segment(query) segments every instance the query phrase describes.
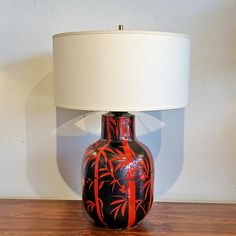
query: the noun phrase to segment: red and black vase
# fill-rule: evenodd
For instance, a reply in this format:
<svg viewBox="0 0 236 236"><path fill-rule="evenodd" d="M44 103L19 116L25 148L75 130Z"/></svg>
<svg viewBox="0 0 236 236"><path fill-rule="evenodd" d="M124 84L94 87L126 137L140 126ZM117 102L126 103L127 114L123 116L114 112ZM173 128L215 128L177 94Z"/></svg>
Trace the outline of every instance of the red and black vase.
<svg viewBox="0 0 236 236"><path fill-rule="evenodd" d="M148 148L136 139L135 132L134 116L126 112L110 112L102 116L102 131L101 138L96 142L88 147L85 152L82 167L83 202L86 210L90 217L94 219L97 224L109 228L131 228L138 224L147 214L152 206L153 198L153 188L154 176L153 159L151 153Z"/></svg>

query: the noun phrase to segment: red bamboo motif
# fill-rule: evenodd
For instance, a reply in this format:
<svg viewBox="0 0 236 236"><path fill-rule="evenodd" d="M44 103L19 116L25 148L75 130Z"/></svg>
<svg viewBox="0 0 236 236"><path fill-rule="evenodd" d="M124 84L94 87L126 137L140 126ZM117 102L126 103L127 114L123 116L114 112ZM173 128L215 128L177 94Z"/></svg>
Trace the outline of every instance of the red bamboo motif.
<svg viewBox="0 0 236 236"><path fill-rule="evenodd" d="M126 157L126 164L128 169L127 178L128 197L128 208L129 206L128 213L128 227L130 227L134 224L136 216L135 213L135 202L136 190L136 186L133 166L132 165L132 156L129 145L127 140L123 140L122 142L124 149L124 150Z"/></svg>
<svg viewBox="0 0 236 236"><path fill-rule="evenodd" d="M101 153L101 151L99 151L96 158L95 162L94 173L95 173L94 176L94 193L96 208L97 215L99 219L99 220L103 225L107 226L108 225L104 222L103 217L100 206L100 202L101 200L99 198L99 188L98 183L99 185L98 180L99 176L98 171L99 165L99 161Z"/></svg>
<svg viewBox="0 0 236 236"><path fill-rule="evenodd" d="M150 186L150 188L149 192L150 190L149 198L150 196L148 211L149 212L151 208L153 200L153 184L154 176L153 163L152 156L151 156L149 151L146 146L142 144L142 143L138 141L139 145L143 147L142 148L146 151L150 165L150 173L151 175L149 179L144 185L145 187L145 184Z"/></svg>
<svg viewBox="0 0 236 236"><path fill-rule="evenodd" d="M147 213L150 209L153 199L152 190L153 192L153 167L151 154L146 147L136 140L134 131L133 116L127 113L109 113L103 116L103 127L101 139L87 149L84 156L83 167L84 172L83 199L86 210L93 219L106 227L117 228L122 228L131 227L137 224Z"/></svg>

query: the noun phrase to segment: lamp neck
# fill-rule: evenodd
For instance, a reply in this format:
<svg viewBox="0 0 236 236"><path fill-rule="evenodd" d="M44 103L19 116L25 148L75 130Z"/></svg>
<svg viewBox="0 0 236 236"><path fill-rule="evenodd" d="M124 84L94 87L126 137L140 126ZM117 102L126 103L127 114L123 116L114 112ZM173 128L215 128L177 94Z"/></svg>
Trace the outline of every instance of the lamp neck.
<svg viewBox="0 0 236 236"><path fill-rule="evenodd" d="M117 141L128 140L130 141L135 140L135 116L127 112L109 112L103 115L102 116L102 129L101 138L102 140L113 141Z"/></svg>

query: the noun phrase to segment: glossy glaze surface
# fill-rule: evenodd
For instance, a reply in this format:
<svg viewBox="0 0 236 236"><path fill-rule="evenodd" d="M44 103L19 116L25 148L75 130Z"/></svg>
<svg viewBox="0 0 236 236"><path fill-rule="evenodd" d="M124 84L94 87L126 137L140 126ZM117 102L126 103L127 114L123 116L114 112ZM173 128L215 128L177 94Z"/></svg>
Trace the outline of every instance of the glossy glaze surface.
<svg viewBox="0 0 236 236"><path fill-rule="evenodd" d="M147 214L152 206L153 198L153 183L154 177L153 158L148 148L136 139L135 134L134 116L125 112L110 112L102 116L102 131L101 138L96 142L88 147L85 153L82 167L84 173L82 178L83 190L83 203L88 214L99 224L105 227L112 228L129 228L138 224Z"/></svg>

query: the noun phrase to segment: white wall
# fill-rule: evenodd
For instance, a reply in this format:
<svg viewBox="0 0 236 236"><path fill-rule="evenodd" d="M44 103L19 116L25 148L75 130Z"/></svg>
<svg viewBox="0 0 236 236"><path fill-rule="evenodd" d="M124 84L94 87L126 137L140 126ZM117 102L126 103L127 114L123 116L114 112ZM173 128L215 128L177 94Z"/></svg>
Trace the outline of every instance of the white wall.
<svg viewBox="0 0 236 236"><path fill-rule="evenodd" d="M60 109L56 109L53 104L52 67L52 34L68 31L116 29L118 24L124 24L125 29L131 29L169 31L190 34L192 41L191 62L190 105L185 109L138 114L138 133L141 140L149 145L154 154L157 168L155 195L159 200L168 201L236 202L236 35L236 0L200 0L196 1L182 0L96 0L21 0L0 0L0 193L0 197L79 199L81 197L80 176L81 153L86 146L97 138L97 123L100 117L95 114L83 116L83 112ZM148 127L143 127L142 122L146 123Z"/></svg>

